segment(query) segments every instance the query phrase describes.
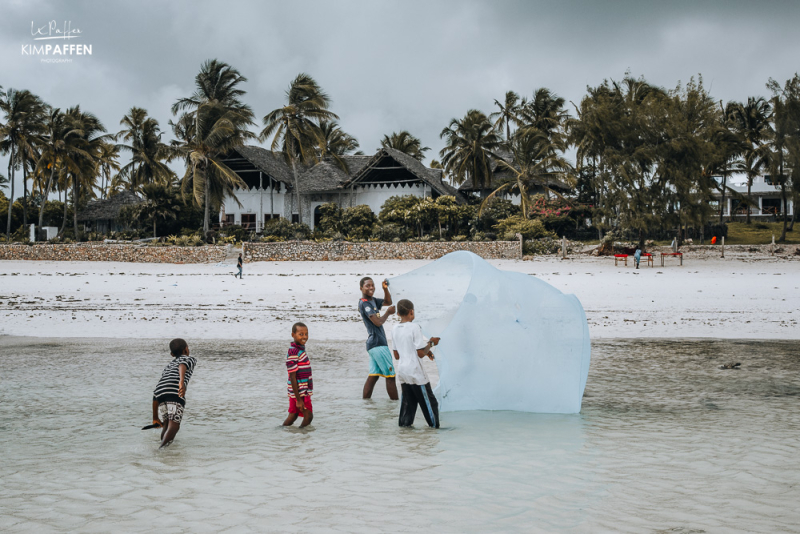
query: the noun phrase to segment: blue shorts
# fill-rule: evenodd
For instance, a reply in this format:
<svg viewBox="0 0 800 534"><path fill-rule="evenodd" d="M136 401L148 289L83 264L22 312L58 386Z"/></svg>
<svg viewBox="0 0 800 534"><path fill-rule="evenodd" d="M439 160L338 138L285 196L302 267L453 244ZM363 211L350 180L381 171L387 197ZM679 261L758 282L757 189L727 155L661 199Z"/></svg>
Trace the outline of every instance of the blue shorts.
<svg viewBox="0 0 800 534"><path fill-rule="evenodd" d="M370 349L368 352L370 359L370 367L369 376L381 376L387 378L395 378L395 371L393 365L391 352L387 346L380 346Z"/></svg>

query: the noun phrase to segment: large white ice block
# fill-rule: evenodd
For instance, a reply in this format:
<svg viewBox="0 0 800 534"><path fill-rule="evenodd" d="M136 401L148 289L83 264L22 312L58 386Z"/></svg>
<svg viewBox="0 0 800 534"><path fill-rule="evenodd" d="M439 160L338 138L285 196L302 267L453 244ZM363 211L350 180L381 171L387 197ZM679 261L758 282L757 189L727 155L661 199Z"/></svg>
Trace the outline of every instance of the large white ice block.
<svg viewBox="0 0 800 534"><path fill-rule="evenodd" d="M575 295L567 295L534 276L497 269L475 254L462 251L449 254L430 264L390 280L393 300L410 299L415 305L416 321L421 325L425 335L442 337L435 352L440 381L435 391L442 411L479 410L507 410L546 413L576 413L580 411L590 363L590 343L588 325L583 308Z"/></svg>

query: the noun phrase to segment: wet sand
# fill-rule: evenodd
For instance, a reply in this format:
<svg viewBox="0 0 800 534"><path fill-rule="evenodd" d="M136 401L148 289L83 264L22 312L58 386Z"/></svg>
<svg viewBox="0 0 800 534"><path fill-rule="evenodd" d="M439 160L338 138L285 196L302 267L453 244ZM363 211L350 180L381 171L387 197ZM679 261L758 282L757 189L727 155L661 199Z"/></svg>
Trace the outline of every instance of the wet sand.
<svg viewBox="0 0 800 534"><path fill-rule="evenodd" d="M235 264L195 265L0 261L0 308L4 313L0 335L71 337L160 337L181 336L193 339L285 339L288 327L298 319L310 324L313 338L329 340L359 340L364 334L356 306L359 297L358 280L366 274L380 279L405 273L428 262L419 260L356 262L258 262L245 265L244 280L234 279ZM577 295L585 308L592 338L691 338L800 339L797 304L800 300L800 262L762 256L741 256L723 260L695 257L688 253L681 268L674 259L666 267L615 267L612 258L576 257L565 261L550 257L530 261L492 260L497 267L536 275L564 292Z"/></svg>

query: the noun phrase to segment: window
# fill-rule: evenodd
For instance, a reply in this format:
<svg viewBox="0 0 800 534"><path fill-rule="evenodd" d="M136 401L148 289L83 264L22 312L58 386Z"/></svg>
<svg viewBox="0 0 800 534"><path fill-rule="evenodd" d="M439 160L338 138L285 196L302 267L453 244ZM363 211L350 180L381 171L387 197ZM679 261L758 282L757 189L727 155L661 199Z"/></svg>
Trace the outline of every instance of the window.
<svg viewBox="0 0 800 534"><path fill-rule="evenodd" d="M264 224L266 224L270 221L274 219L279 219L280 217L279 215L275 214L264 214Z"/></svg>
<svg viewBox="0 0 800 534"><path fill-rule="evenodd" d="M223 226L227 226L234 225L235 222L233 214L226 214L224 218L223 225Z"/></svg>
<svg viewBox="0 0 800 534"><path fill-rule="evenodd" d="M762 198L762 214L769 215L777 215L782 212L781 207L781 199Z"/></svg>
<svg viewBox="0 0 800 534"><path fill-rule="evenodd" d="M299 214L295 213L296 214L292 214L292 223L299 223Z"/></svg>
<svg viewBox="0 0 800 534"><path fill-rule="evenodd" d="M255 230L256 222L256 214L242 214L242 227L246 229L250 229Z"/></svg>

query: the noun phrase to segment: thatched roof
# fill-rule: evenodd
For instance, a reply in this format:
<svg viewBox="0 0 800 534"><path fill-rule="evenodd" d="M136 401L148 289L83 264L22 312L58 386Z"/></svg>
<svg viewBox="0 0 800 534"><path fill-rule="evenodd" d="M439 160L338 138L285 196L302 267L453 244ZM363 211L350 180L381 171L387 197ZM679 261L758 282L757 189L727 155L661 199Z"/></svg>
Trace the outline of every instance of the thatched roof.
<svg viewBox="0 0 800 534"><path fill-rule="evenodd" d="M284 159L282 153L275 152L256 146L242 146L235 149L241 156L249 161L256 167L273 178L291 187L293 182L291 168Z"/></svg>
<svg viewBox="0 0 800 534"><path fill-rule="evenodd" d="M145 201L134 193L126 190L113 195L107 199L89 201L85 209L78 214L78 220L84 221L103 220L113 220L118 218L121 209L126 206L138 204Z"/></svg>
<svg viewBox="0 0 800 534"><path fill-rule="evenodd" d="M490 187L478 187L474 186L471 178L466 180L463 184L458 187L458 190L462 192L469 192L490 191L495 189L502 184L507 181L515 179L514 175L508 168L499 168L494 164L492 181ZM550 188L562 191L568 191L569 187L564 183L552 177L547 184Z"/></svg>
<svg viewBox="0 0 800 534"><path fill-rule="evenodd" d="M390 158L404 168L418 179L431 187L433 191L441 195L450 195L456 197L457 202L465 202L463 196L454 188L442 180L443 174L441 170L428 168L415 158L393 148L381 148L360 171L352 174L352 178L342 183L340 187L345 188L357 185L366 178L371 171L381 169L380 163L386 158Z"/></svg>
<svg viewBox="0 0 800 534"><path fill-rule="evenodd" d="M326 159L315 165L309 168L304 168L301 175L298 179L300 191L304 193L312 192L331 191L339 189L340 185L349 180L351 176L360 172L370 160L371 156L362 156L347 155L342 157L345 162L349 173L343 170L331 159Z"/></svg>
<svg viewBox="0 0 800 534"><path fill-rule="evenodd" d="M381 168L378 164L389 158L416 178L427 184L438 194L455 196L459 202L464 202L463 196L453 187L443 182L441 170L430 169L414 158L394 149L384 148L372 156L358 155L347 155L342 157L347 166L347 172L340 168L331 157L311 166L299 166L297 170L300 193L327 192L339 191L350 186L355 186L372 170L377 170ZM292 170L281 154L256 146L243 146L235 150L241 157L249 161L254 167L290 188L294 186ZM392 169L398 169L393 163ZM392 182L388 179L387 184Z"/></svg>

